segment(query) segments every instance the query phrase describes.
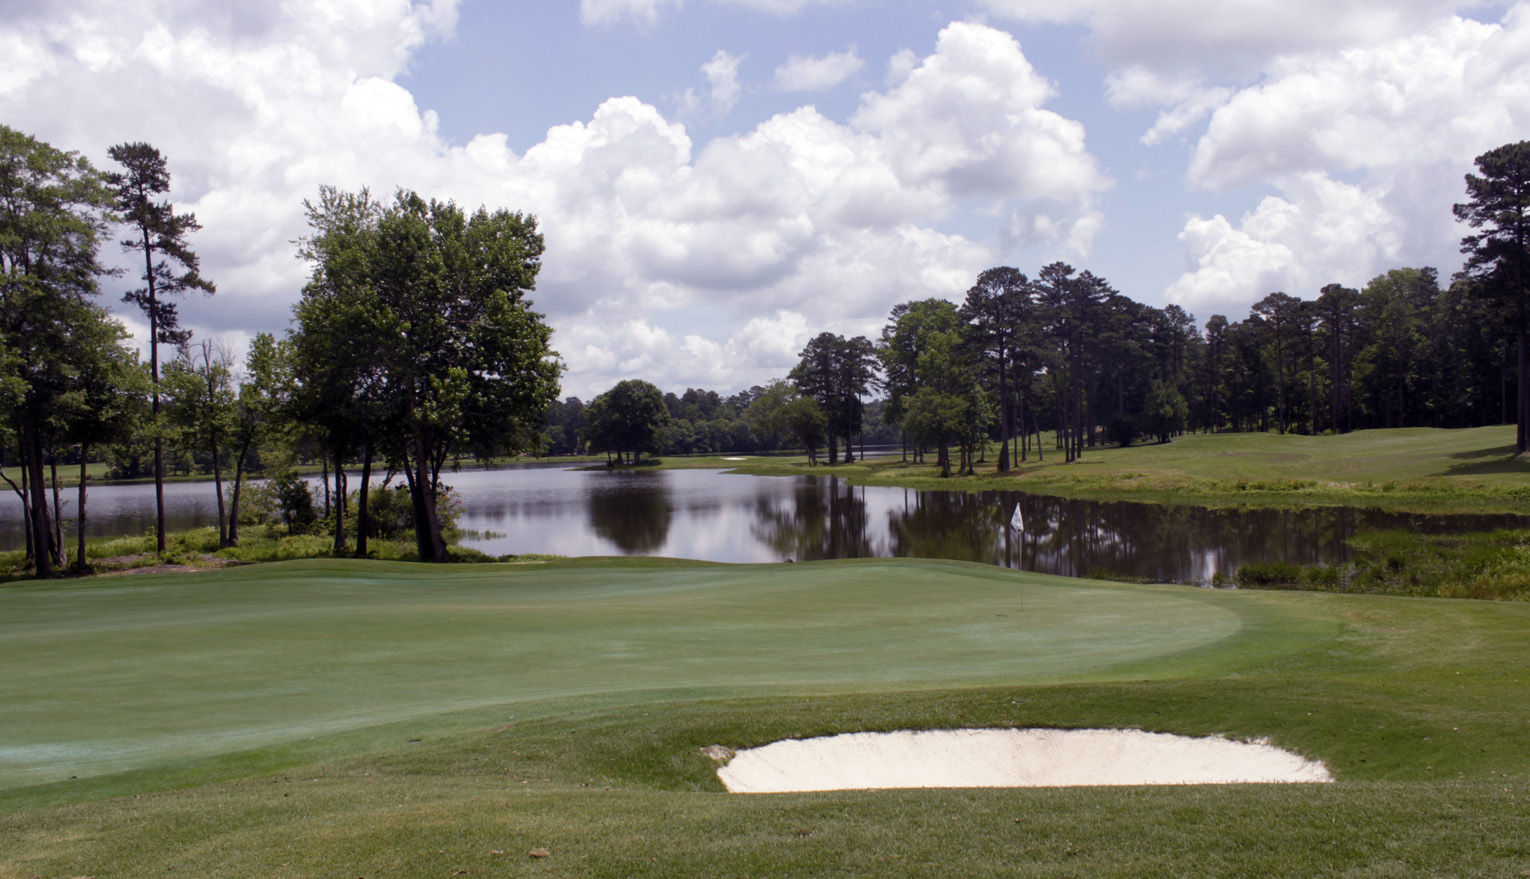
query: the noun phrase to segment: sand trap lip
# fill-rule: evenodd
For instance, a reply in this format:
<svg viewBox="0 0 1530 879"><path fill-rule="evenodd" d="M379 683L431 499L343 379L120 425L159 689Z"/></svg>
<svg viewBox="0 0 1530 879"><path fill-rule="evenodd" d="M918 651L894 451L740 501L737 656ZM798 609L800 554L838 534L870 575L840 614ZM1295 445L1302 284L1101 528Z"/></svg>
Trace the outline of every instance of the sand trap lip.
<svg viewBox="0 0 1530 879"><path fill-rule="evenodd" d="M846 734L806 740L786 740L739 752L717 772L730 793L758 793L911 788L1089 786L1248 783L1332 782L1326 766L1260 741L1240 742L1221 737L1195 738L1134 730L966 729L960 730Z"/></svg>

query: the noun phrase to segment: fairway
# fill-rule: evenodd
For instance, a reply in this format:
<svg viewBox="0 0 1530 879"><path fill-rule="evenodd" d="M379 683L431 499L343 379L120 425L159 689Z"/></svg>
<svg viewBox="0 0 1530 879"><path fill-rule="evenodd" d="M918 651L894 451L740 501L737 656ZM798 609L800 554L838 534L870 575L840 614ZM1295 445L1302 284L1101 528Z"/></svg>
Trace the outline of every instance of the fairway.
<svg viewBox="0 0 1530 879"><path fill-rule="evenodd" d="M910 559L734 566L662 560L583 560L447 567L327 560L261 565L197 575L148 575L0 588L0 879L40 876L817 876L1523 876L1530 867L1530 638L1530 603L1195 589L1056 578L970 564ZM912 790L728 795L705 748L748 749L784 739L911 729L1123 729L1269 743L1328 767L1334 784Z"/></svg>
<svg viewBox="0 0 1530 879"><path fill-rule="evenodd" d="M720 695L743 692L837 692L1078 680L1233 637L1243 625L1238 615L1182 589L1102 587L949 562L876 562L669 569L506 565L455 567L308 561L170 578L118 578L74 586L10 587L0 595L0 788L131 770L414 719L426 731L437 716L494 705L517 717L544 715L575 698L610 708L653 700L657 691Z"/></svg>

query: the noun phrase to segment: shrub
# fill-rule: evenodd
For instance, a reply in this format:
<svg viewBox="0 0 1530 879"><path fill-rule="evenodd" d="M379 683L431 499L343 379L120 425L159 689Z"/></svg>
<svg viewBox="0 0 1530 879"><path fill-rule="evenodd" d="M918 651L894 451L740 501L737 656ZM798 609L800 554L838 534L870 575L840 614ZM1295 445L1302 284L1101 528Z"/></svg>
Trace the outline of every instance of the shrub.
<svg viewBox="0 0 1530 879"><path fill-rule="evenodd" d="M277 474L271 481L270 488L275 499L278 515L290 534L301 534L310 531L317 520L311 491L307 483L294 471L289 470Z"/></svg>

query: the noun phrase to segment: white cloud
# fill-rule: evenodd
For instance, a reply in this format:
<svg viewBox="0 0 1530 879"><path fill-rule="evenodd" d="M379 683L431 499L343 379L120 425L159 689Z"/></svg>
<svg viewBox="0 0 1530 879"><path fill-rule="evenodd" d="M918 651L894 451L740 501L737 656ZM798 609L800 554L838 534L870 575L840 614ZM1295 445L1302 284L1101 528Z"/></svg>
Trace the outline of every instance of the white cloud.
<svg viewBox="0 0 1530 879"><path fill-rule="evenodd" d="M755 317L721 343L693 333L676 334L641 317L608 320L597 314L586 315L560 342L568 351L577 352L585 367L573 382L566 382L562 393L589 400L628 377L658 381L664 389L678 392L681 388L694 387L734 389L760 385L785 375L782 365L794 364L807 341L820 330L811 327L803 314L780 310L770 317Z"/></svg>
<svg viewBox="0 0 1530 879"><path fill-rule="evenodd" d="M1139 65L1132 65L1112 72L1106 79L1106 100L1114 107L1132 109L1157 106L1164 107L1154 124L1140 139L1144 144L1152 145L1186 130L1224 104L1234 93L1232 88L1208 86L1200 75L1183 71L1169 74Z"/></svg>
<svg viewBox="0 0 1530 879"><path fill-rule="evenodd" d="M684 0L580 0L580 17L584 24L594 26L613 26L629 21L645 26L653 25L662 18L683 8ZM710 0L716 4L739 7L780 16L792 15L814 5L835 5L845 0Z"/></svg>
<svg viewBox="0 0 1530 879"><path fill-rule="evenodd" d="M810 331L874 333L896 301L960 293L995 257L990 245L936 227L968 203L989 207L1049 245L1078 248L1097 222L1095 198L1106 182L1085 147L1082 126L1044 108L1053 91L1009 36L978 25L954 24L894 88L864 95L859 113L844 123L806 107L773 117L747 131L696 145L682 125L633 97L607 99L586 119L550 128L540 142L517 155L503 134L486 133L456 147L440 138L436 120L399 82L413 51L449 24L456 6L442 3L241 5L248 17L209 28L222 6L183 0L178 15L157 16L151 0L75 0L72 6L0 32L34 63L25 77L0 77L0 119L64 148L83 148L104 165L107 144L149 139L165 153L175 180L171 200L205 224L192 241L219 293L182 303L184 321L204 338L284 329L307 273L290 242L304 233L300 204L325 183L389 198L395 187L535 213L548 243L535 301L555 326L571 392L587 394L636 373L667 387L694 384L726 390L785 374ZM707 70L720 107L737 99L737 57L720 52Z"/></svg>
<svg viewBox="0 0 1530 879"><path fill-rule="evenodd" d="M1479 4L1454 0L981 0L982 5L1000 15L1028 23L1065 23L1086 25L1100 54L1114 63L1181 69L1189 65L1246 71L1258 70L1269 59L1285 53L1332 50L1377 43L1401 36L1441 17Z"/></svg>
<svg viewBox="0 0 1530 879"><path fill-rule="evenodd" d="M856 74L865 65L853 46L845 52L833 53L820 57L809 57L793 55L774 71L774 84L778 90L790 92L818 91L831 88L844 82Z"/></svg>
<svg viewBox="0 0 1530 879"><path fill-rule="evenodd" d="M1530 126L1530 5L1512 9L1501 26L1451 18L1407 38L1335 54L1293 56L1273 65L1264 83L1239 92L1216 111L1196 149L1189 171L1192 183L1211 188L1238 186L1274 175L1311 170L1388 170L1438 163L1458 163L1500 143L1520 137Z"/></svg>
<svg viewBox="0 0 1530 879"><path fill-rule="evenodd" d="M885 80L885 84L889 88L898 86L919 66L920 59L917 53L908 48L902 48L889 58Z"/></svg>
<svg viewBox="0 0 1530 879"><path fill-rule="evenodd" d="M1110 185L1085 145L1084 125L1042 107L1053 96L1053 86L1030 65L1013 36L979 24L953 23L940 33L936 51L885 94L867 93L853 121L857 128L878 134L901 179L912 183L937 186L957 198L1020 199L1031 205L1045 205L1062 227L1098 223L1093 196Z"/></svg>
<svg viewBox="0 0 1530 879"><path fill-rule="evenodd" d="M1269 196L1235 225L1222 215L1189 218L1179 236L1186 247L1190 268L1166 292L1166 299L1203 318L1219 312L1240 320L1250 305L1271 292L1283 291L1302 298L1312 298L1325 283L1337 282L1358 286L1387 267L1395 267L1403 256L1397 216L1385 205L1386 194L1331 180L1320 173L1306 173L1277 181L1281 196Z"/></svg>
<svg viewBox="0 0 1530 879"><path fill-rule="evenodd" d="M709 84L708 95L704 98L691 89L686 90L680 101L682 115L693 116L705 113L719 117L724 116L735 107L742 91L738 79L738 68L744 56L736 56L719 49L710 60L700 67Z"/></svg>
<svg viewBox="0 0 1530 879"><path fill-rule="evenodd" d="M629 20L640 25L652 25L665 15L682 7L684 0L580 0L580 17L583 24L595 26L613 26Z"/></svg>

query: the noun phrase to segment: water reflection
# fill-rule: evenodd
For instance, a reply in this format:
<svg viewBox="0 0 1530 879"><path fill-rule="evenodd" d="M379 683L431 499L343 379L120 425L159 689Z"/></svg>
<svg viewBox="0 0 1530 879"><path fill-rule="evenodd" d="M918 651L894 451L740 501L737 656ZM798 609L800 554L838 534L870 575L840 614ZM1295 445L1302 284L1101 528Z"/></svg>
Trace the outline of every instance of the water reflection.
<svg viewBox="0 0 1530 879"><path fill-rule="evenodd" d="M586 489L589 523L595 534L610 541L626 555L641 555L652 554L666 543L674 515L668 493L662 481L649 478L652 474L623 474L613 474L614 480L588 481Z"/></svg>
<svg viewBox="0 0 1530 879"><path fill-rule="evenodd" d="M857 489L835 477L796 480L790 503L783 505L765 496L756 501L756 519L752 529L755 537L775 552L779 559L816 560L820 559L885 556L884 542L873 539L863 489Z"/></svg>
<svg viewBox="0 0 1530 879"><path fill-rule="evenodd" d="M1201 584L1250 562L1341 563L1350 559L1345 540L1358 531L1397 528L1424 534L1530 527L1530 518L1507 516L1420 516L1344 508L1305 510L1228 510L1073 500L1008 492L921 492L896 488L854 487L834 477L752 477L697 470L618 473L545 467L451 473L449 479L462 506L461 526L477 535L464 543L489 554L658 555L743 563L854 557L910 556L966 560L1071 576L1100 576ZM140 533L152 522L152 486L92 487L90 504L93 534ZM211 485L180 483L166 489L174 528L211 523L214 509ZM0 509L0 548L18 548L23 544L19 503ZM1024 529L1010 527L1018 508Z"/></svg>

